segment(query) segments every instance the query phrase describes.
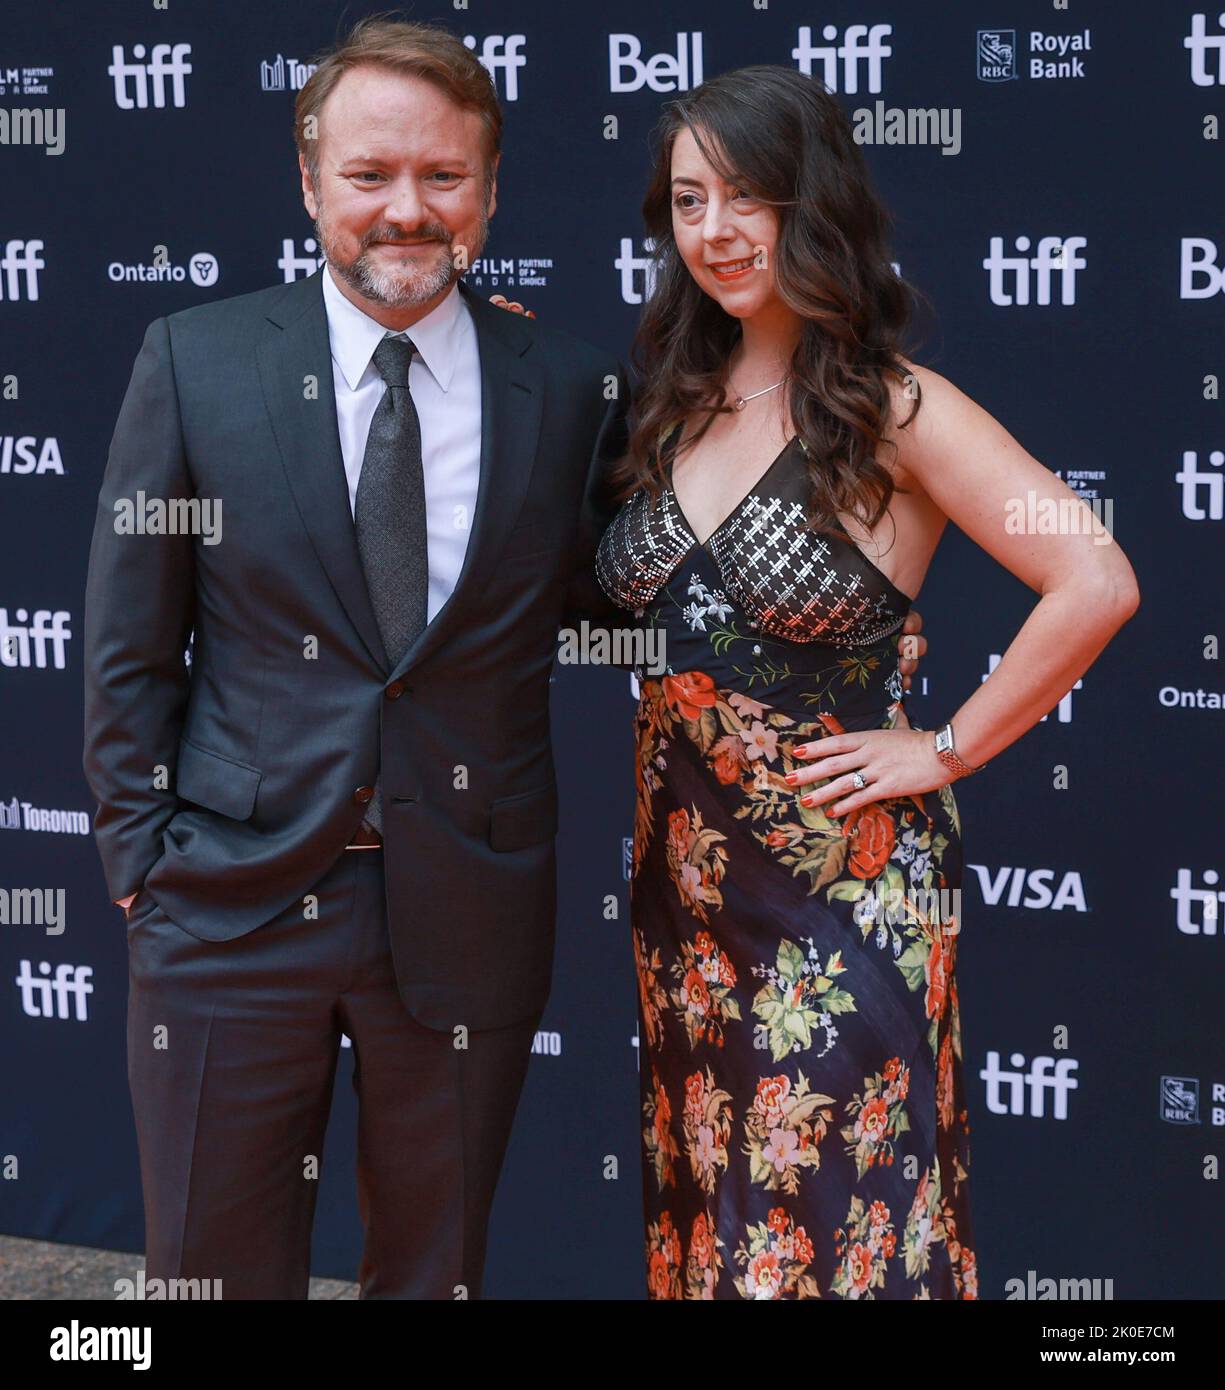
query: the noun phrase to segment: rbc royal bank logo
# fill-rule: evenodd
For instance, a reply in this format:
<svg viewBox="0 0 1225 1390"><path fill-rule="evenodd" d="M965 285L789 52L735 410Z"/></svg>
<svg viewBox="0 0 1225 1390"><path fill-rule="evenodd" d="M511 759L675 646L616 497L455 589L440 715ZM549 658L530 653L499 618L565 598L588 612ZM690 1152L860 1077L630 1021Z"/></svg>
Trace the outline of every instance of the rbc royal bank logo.
<svg viewBox="0 0 1225 1390"><path fill-rule="evenodd" d="M1175 1124L1200 1124L1199 1109L1199 1079L1166 1076L1160 1078L1160 1119Z"/></svg>
<svg viewBox="0 0 1225 1390"><path fill-rule="evenodd" d="M1016 60L1016 34L1015 30L994 29L977 31L977 66L979 79L988 82L1016 81L1019 77Z"/></svg>

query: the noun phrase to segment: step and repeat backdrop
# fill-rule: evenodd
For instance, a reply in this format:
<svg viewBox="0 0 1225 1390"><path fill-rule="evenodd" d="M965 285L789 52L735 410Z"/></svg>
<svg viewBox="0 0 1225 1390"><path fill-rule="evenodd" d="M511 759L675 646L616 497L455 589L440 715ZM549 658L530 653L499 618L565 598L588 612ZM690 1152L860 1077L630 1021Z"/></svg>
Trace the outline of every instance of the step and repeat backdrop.
<svg viewBox="0 0 1225 1390"><path fill-rule="evenodd" d="M854 115L873 175L895 218L894 261L931 302L912 355L956 383L1092 504L1133 560L1143 594L1140 612L1052 713L980 775L958 786L967 858L959 973L972 1144L971 1191L983 1298L1098 1292L1113 1298L1223 1296L1225 1081L1222 791L1225 462L1225 195L1219 119L1225 110L1225 14L1185 3L916 3L912 0L631 0L588 8L551 0L416 5L404 15L448 24L490 69L505 110L505 146L491 240L469 283L525 302L539 317L625 356L651 277L639 214L652 127L669 96L744 63L782 63L823 80ZM321 262L300 195L291 106L318 53L368 7L321 0L65 3L8 8L0 22L0 744L0 1232L130 1251L144 1248L137 1155L126 1080L124 919L107 897L90 825L95 806L81 771L83 588L96 499L115 418L147 323L182 308L305 276ZM492 1222L487 1294L523 1298L643 1297L636 1014L626 878L633 809L633 693L628 672L557 664L551 701L563 801L557 967ZM907 707L924 728L951 714L992 669L1038 598L951 527L917 603L931 644ZM355 1101L349 1048L343 1050L318 1204L314 1273L353 1278L361 1239L354 1188Z"/></svg>

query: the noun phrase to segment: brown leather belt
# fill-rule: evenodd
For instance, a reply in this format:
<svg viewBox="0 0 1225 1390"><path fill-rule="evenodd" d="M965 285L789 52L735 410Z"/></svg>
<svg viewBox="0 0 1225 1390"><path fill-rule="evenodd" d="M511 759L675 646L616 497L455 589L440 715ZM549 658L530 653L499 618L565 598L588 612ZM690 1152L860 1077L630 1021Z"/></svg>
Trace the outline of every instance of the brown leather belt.
<svg viewBox="0 0 1225 1390"><path fill-rule="evenodd" d="M380 833L364 823L359 827L346 847L348 849L382 849L383 839Z"/></svg>

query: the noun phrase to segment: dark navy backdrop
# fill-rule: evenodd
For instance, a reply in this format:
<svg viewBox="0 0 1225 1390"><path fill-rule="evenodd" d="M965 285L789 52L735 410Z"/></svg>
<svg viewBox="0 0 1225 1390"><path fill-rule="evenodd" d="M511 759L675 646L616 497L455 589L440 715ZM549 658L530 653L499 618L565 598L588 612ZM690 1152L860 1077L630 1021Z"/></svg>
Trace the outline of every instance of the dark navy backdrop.
<svg viewBox="0 0 1225 1390"><path fill-rule="evenodd" d="M1099 502L1140 576L1142 610L1060 709L958 792L969 864L959 970L973 1139L972 1192L984 1297L1004 1297L1010 1278L1112 1278L1114 1297L1222 1295L1222 1186L1212 1175L1225 1133L1221 804L1221 543L1225 512L1220 374L1225 208L1220 189L1225 22L1194 4L997 4L988 31L974 3L625 0L613 7L475 0L468 9L425 3L411 12L471 36L505 100L505 153L488 257L472 281L525 299L541 317L625 355L645 284L640 218L648 132L669 90L748 62L812 65L848 108L941 108L960 117L959 146L872 145L867 158L896 220L896 263L938 310L919 356L998 417L1028 450ZM0 923L0 1230L137 1251L143 1241L138 1169L125 1077L125 952L122 913L108 902L87 819L94 806L80 771L82 592L95 503L111 430L145 326L156 316L300 275L315 265L291 138L292 99L311 54L331 41L343 17L336 3L65 4L9 8L0 24L0 161L0 686L5 734L0 762L0 886L63 888L68 929ZM552 700L564 797L558 967L493 1221L488 1293L527 1297L641 1296L635 1009L622 845L632 826L631 696L624 672L558 666ZM952 713L990 669L1037 598L952 529L920 596L931 647L910 710L924 728ZM314 1272L352 1278L359 1242L353 1191L351 1053L344 1054L322 1180ZM63 153L24 142L16 110L62 111ZM1037 262L1062 245L1045 292ZM171 278L136 278L159 259L176 268Z"/></svg>

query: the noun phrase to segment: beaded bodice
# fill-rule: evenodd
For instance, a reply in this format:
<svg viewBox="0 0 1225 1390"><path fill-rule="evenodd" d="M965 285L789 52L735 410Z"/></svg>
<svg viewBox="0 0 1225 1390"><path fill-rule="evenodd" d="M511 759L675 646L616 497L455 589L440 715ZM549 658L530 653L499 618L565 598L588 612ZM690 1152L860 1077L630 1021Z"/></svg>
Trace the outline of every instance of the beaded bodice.
<svg viewBox="0 0 1225 1390"><path fill-rule="evenodd" d="M686 520L669 481L654 503L644 488L629 498L605 532L596 555L596 576L611 601L636 612L650 603L686 558L703 549L711 557L726 592L758 631L792 642L868 646L899 629L912 603L851 541L813 530L807 523L804 501L808 484L798 437L787 444L755 486L701 546Z"/></svg>

